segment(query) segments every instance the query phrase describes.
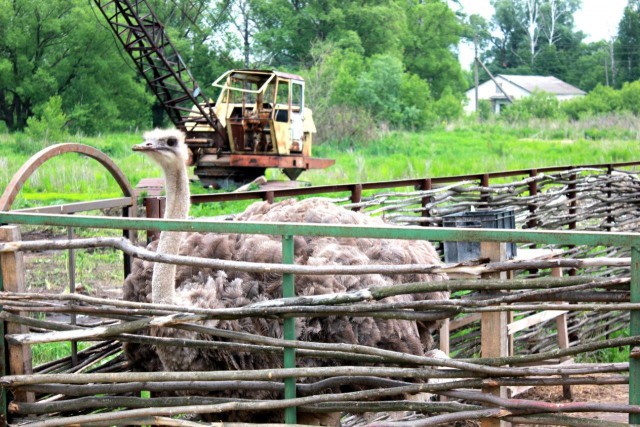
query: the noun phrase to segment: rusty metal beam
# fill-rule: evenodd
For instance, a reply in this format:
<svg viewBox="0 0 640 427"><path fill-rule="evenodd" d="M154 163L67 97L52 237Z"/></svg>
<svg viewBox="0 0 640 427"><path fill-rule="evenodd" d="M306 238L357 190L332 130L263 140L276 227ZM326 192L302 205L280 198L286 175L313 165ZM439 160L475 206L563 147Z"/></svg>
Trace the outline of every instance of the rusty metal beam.
<svg viewBox="0 0 640 427"><path fill-rule="evenodd" d="M240 154L231 154L229 165L232 167L247 167L270 168L289 168L312 169L324 169L334 164L335 160L331 159L317 158L313 158L309 157L292 155L286 156Z"/></svg>
<svg viewBox="0 0 640 427"><path fill-rule="evenodd" d="M96 149L90 146L74 143L65 143L51 146L40 151L31 157L14 175L0 198L0 211L6 211L10 210L12 205L23 186L32 174L43 164L52 158L63 154L72 153L77 153L95 159L107 169L115 179L125 196L131 199L135 206L134 190L121 170L107 155Z"/></svg>

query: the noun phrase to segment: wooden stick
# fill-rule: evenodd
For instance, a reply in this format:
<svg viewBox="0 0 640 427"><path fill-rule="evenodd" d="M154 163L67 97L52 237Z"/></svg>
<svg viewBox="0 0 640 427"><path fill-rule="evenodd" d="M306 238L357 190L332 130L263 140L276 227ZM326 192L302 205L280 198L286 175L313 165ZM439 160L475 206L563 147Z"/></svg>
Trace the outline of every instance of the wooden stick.
<svg viewBox="0 0 640 427"><path fill-rule="evenodd" d="M62 384L39 384L14 387L15 390L33 391L52 394L64 394L68 396L92 396L98 394L117 394L137 392L144 390L155 392L178 391L205 391L210 392L232 390L266 390L274 392L283 392L284 386L281 382L258 381L174 381L172 382L135 382L115 384L90 384L84 385ZM628 376L618 375L609 376L546 377L524 378L493 378L489 380L468 380L465 384L466 388L479 387L486 383L508 386L546 386L569 385L603 385L628 384ZM301 396L314 395L331 388L350 385L384 388L412 385L409 382L377 377L365 376L355 376L351 377L333 377L308 384L297 384L297 394Z"/></svg>
<svg viewBox="0 0 640 427"><path fill-rule="evenodd" d="M481 419L500 419L512 414L513 412L499 408L490 408L488 409L484 409L468 411L463 411L449 414L439 415L407 422L397 421L399 422L376 422L368 424L369 427L419 427L434 426L455 423L461 421L465 421Z"/></svg>
<svg viewBox="0 0 640 427"><path fill-rule="evenodd" d="M599 373L607 373L628 371L628 363L589 364L585 365L563 365L556 367L497 367L467 363L442 359L433 359L431 363L435 366L456 365L447 367L468 368L468 372L441 370L426 368L394 368L346 366L280 369L265 369L249 371L204 371L182 372L146 372L75 374L40 374L16 376L7 376L0 378L0 385L11 388L27 385L46 384L122 383L135 382L196 381L276 380L288 377L315 377L322 378L345 375L358 375L420 379L437 378L501 377L515 377L569 375L583 375Z"/></svg>
<svg viewBox="0 0 640 427"><path fill-rule="evenodd" d="M572 402L551 403L533 400L517 399L508 399L488 394L468 391L448 391L436 393L441 394L454 398L474 401L498 406L514 410L524 410L530 413L539 413L596 412L639 413L640 413L640 405L635 405L612 403Z"/></svg>
<svg viewBox="0 0 640 427"><path fill-rule="evenodd" d="M536 415L520 415L508 416L504 419L508 421L519 424L528 424L551 425L574 427L628 427L629 424L610 421L565 416L559 415L538 414Z"/></svg>
<svg viewBox="0 0 640 427"><path fill-rule="evenodd" d="M605 266L630 266L630 258L574 259L567 259L532 261L509 261L492 263L471 267L456 265L448 266L411 264L405 265L324 266L289 265L283 264L257 263L200 258L196 257L160 254L135 246L126 239L122 238L96 238L65 240L16 241L5 243L0 243L0 253L23 251L59 250L107 247L118 249L131 256L150 261L221 270L232 270L256 273L310 275L363 274L395 274L428 273L433 274L452 273L477 275L499 271L516 270L524 270L559 267L578 268Z"/></svg>

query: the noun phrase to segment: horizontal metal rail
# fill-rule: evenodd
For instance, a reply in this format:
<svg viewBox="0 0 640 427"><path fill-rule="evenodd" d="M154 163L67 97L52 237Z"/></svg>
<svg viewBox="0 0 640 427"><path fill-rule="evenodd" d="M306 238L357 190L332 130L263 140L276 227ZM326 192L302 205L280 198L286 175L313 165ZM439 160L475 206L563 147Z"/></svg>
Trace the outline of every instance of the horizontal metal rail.
<svg viewBox="0 0 640 427"><path fill-rule="evenodd" d="M293 223L245 222L194 220L171 220L85 216L50 215L40 214L0 212L0 224L17 224L118 229L202 232L279 235L318 236L446 241L503 242L534 243L539 244L640 247L640 233L620 233L546 230L538 231L485 229L431 228L408 226L379 226L373 227L348 225Z"/></svg>
<svg viewBox="0 0 640 427"><path fill-rule="evenodd" d="M424 189L427 182L431 185L444 184L468 180L475 180L488 183L489 179L519 176L534 176L540 173L546 173L567 171L579 168L592 168L605 169L609 171L619 168L635 166L640 166L640 161L601 164L556 166L537 168L474 174L427 178L421 178L374 182L340 184L275 190L259 190L235 193L225 193L192 195L191 200L194 204L213 202L250 200L271 200L275 198L292 197L333 193L340 192L349 192L354 193L360 191L409 187ZM359 200L351 200L356 202Z"/></svg>

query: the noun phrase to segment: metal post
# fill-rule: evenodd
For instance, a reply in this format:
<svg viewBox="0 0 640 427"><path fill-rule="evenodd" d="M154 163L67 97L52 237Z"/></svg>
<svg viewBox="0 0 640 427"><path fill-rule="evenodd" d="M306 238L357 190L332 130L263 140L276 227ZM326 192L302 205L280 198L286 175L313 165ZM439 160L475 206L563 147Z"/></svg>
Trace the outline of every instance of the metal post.
<svg viewBox="0 0 640 427"><path fill-rule="evenodd" d="M294 240L292 235L284 235L282 239L282 262L285 264L294 264ZM283 274L283 285L282 290L284 298L295 297L294 274ZM295 318L284 318L284 340L295 340L296 336L295 329ZM296 380L294 376L293 378L285 378L285 399L291 399L296 397ZM295 368L295 348L284 348L284 368ZM297 424L297 410L295 407L285 408L285 423L290 424Z"/></svg>
<svg viewBox="0 0 640 427"><path fill-rule="evenodd" d="M356 184L352 187L351 192L351 203L360 203L362 199L362 184ZM357 211L361 210L361 207L353 207L352 209L353 211Z"/></svg>
<svg viewBox="0 0 640 427"><path fill-rule="evenodd" d="M634 357L630 357L629 362L629 405L640 405L640 359ZM636 303L640 302L640 246L633 246L631 249L632 262L631 263L631 302ZM635 336L640 335L640 311L634 310L630 314L630 336ZM640 414L629 414L629 424L636 425L640 424Z"/></svg>
<svg viewBox="0 0 640 427"><path fill-rule="evenodd" d="M161 218L160 209L160 202L159 198L155 197L146 197L143 202L145 207L146 215L147 218ZM159 238L160 232L147 230L147 243L149 243L153 240L157 240Z"/></svg>
<svg viewBox="0 0 640 427"><path fill-rule="evenodd" d="M132 264L133 260L131 256L125 253L123 255L123 266L124 278L128 277L132 270ZM128 238L134 245L137 240L137 231L131 230L123 230L123 237ZM124 207L122 212L124 217L135 217L136 215L135 211L137 206L133 206L131 207Z"/></svg>
<svg viewBox="0 0 640 427"><path fill-rule="evenodd" d="M0 320L0 373L3 377L7 375L7 353L5 335L5 322ZM0 387L0 426L6 426L8 418L7 417L8 412L7 389L4 387ZM2 263L0 263L0 291L4 291L4 285L2 267ZM2 310L2 306L0 306L0 311Z"/></svg>
<svg viewBox="0 0 640 427"><path fill-rule="evenodd" d="M273 204L275 196L273 191L269 191L265 193L262 199L270 204Z"/></svg>
<svg viewBox="0 0 640 427"><path fill-rule="evenodd" d="M68 254L68 269L69 289L69 293L71 294L75 293L76 283L76 264L75 249L69 249ZM77 360L77 356L78 348L77 341L71 341L71 352L72 366L76 366L78 361ZM74 232L73 227L67 227L67 236L69 240L74 240ZM75 326L77 321L75 313L70 313L70 324Z"/></svg>
<svg viewBox="0 0 640 427"><path fill-rule="evenodd" d="M483 208L489 208L488 204L490 200L490 193L481 190L480 195L480 207ZM490 179L489 174L484 174L481 176L480 183L481 187L488 188L490 184Z"/></svg>
<svg viewBox="0 0 640 427"><path fill-rule="evenodd" d="M421 199L421 208L422 206L421 216L424 218L431 218L431 211L426 206L433 201L431 196L426 196ZM432 190L432 181L429 177L423 180L423 181L420 187L420 191L428 191ZM420 225L427 226L431 223L426 222L424 223L420 223Z"/></svg>
<svg viewBox="0 0 640 427"><path fill-rule="evenodd" d="M607 169L608 182L606 186L607 190L605 194L607 199L607 216L605 228L606 231L612 231L615 218L612 214L612 207L611 203L612 203L611 199L613 198L612 188L612 184L611 180L613 172L613 166L608 164Z"/></svg>
<svg viewBox="0 0 640 427"><path fill-rule="evenodd" d="M537 181L531 181L529 184L529 197L533 199L538 194L538 190ZM532 229L536 228L538 223L537 219L531 218L527 222L527 228ZM537 208L538 207L531 202L528 207L529 212L532 218L535 215ZM530 177L534 177L538 175L537 169L532 169L529 174Z"/></svg>
<svg viewBox="0 0 640 427"><path fill-rule="evenodd" d="M577 186L576 182L577 180L577 176L574 172L570 176L570 182L568 186L568 190L567 197L570 201L569 206L569 210L568 214L571 222L569 223L568 228L569 230L573 230L577 229L577 223L576 219L577 211ZM574 268L568 270L568 276L576 276L577 272L578 271ZM567 248L571 249L575 248L575 245L571 245ZM571 169L576 169L573 165Z"/></svg>

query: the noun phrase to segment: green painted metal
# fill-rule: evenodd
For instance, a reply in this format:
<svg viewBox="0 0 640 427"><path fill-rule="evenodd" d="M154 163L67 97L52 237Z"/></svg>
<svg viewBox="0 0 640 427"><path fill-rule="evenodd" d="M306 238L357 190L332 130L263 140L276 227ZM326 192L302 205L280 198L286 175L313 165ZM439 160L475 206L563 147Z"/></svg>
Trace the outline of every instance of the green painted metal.
<svg viewBox="0 0 640 427"><path fill-rule="evenodd" d="M394 226L362 227L364 226L286 223L232 222L226 221L143 219L85 216L51 215L0 212L0 223L11 224L43 225L72 227L180 231L283 235L348 237L446 241L475 241L512 242L565 245L614 246L625 247L640 246L640 233L623 233L564 231L545 231L438 228L436 227Z"/></svg>
<svg viewBox="0 0 640 427"><path fill-rule="evenodd" d="M629 361L629 403L633 405L640 405L640 359L631 357ZM631 268L631 303L640 302L640 247L634 246L631 251L632 255ZM630 311L630 336L640 335L640 311ZM629 414L629 424L635 425L640 424L640 414Z"/></svg>
<svg viewBox="0 0 640 427"><path fill-rule="evenodd" d="M0 376L7 376L7 356L5 334L5 321L0 321ZM8 410L7 391L5 387L0 388L0 426L4 426L7 425L8 417ZM2 264L0 261L0 291L4 291L3 275L2 268ZM0 311L2 311L2 306L0 306Z"/></svg>
<svg viewBox="0 0 640 427"><path fill-rule="evenodd" d="M292 235L284 235L282 238L282 262L286 264L294 264L294 240ZM283 279L282 292L284 298L295 297L295 279L293 274L283 274ZM295 329L295 318L287 318L283 320L284 332L284 340L295 340L296 336ZM285 378L285 399L292 399L296 397L296 377ZM284 348L284 368L295 368L296 364L295 359L295 348ZM290 424L297 424L297 411L296 407L285 408L285 423Z"/></svg>

